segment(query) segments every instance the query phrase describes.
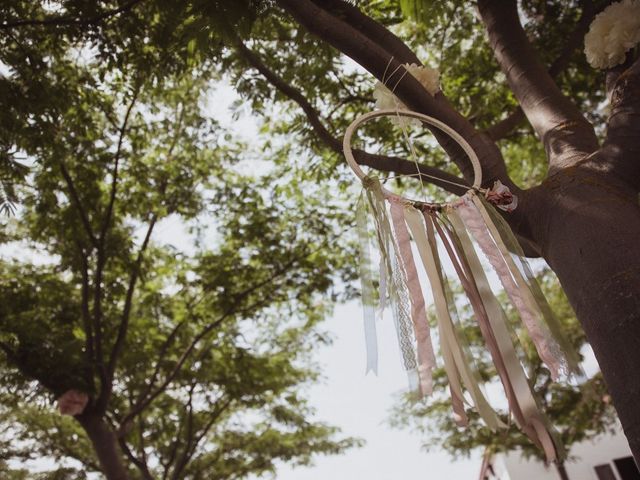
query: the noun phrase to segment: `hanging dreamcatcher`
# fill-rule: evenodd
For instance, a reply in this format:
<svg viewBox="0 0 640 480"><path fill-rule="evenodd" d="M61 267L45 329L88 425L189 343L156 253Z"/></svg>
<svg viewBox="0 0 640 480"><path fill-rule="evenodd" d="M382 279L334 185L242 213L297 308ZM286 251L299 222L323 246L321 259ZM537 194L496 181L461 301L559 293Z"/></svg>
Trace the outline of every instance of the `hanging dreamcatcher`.
<svg viewBox="0 0 640 480"><path fill-rule="evenodd" d="M564 451L538 401L520 362L503 308L493 292L476 248L482 253L499 279L510 302L521 319L538 354L548 368L554 380L578 372L577 356L563 335L507 223L494 209L494 205L511 212L517 204L517 199L498 181L491 190L482 189L480 163L473 149L456 131L438 120L416 112L390 109L368 113L355 120L347 129L344 139L344 154L349 165L365 186L357 208L357 223L360 236L362 295L365 312L365 337L367 348L367 370L377 369L377 346L375 322L375 306L382 310L388 302L392 308L401 353L412 387L425 396L432 391L432 372L436 363L424 297L416 266L422 264L432 291L443 363L448 379L455 422L462 426L467 424L465 403L472 404L488 427L494 430L506 427L487 400L480 386L479 376L457 325L456 305L449 287L441 256L446 255L465 293L504 389L511 414L517 425L534 443L543 448L548 461L564 457ZM437 128L457 142L471 161L475 177L473 184L463 196L449 203L432 203L408 199L386 189L376 177L366 175L355 160L351 147L351 139L356 129L365 122L381 116L410 117ZM370 262L367 211L372 215L380 254L379 291L376 295ZM418 255L413 254L411 238L415 244Z"/></svg>

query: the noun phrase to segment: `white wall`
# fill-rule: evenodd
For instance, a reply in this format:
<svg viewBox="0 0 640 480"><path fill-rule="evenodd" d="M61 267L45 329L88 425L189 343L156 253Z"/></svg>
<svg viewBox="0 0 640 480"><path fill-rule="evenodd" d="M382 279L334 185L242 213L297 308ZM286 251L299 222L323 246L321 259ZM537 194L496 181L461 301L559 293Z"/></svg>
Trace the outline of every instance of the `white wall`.
<svg viewBox="0 0 640 480"><path fill-rule="evenodd" d="M571 460L566 462L566 469L570 480L597 480L594 466L610 462L616 476L617 471L612 463L614 459L631 456L628 444L619 425L614 435L604 434L592 440L574 445L570 452ZM535 460L525 460L518 454L499 454L493 457L492 463L495 476L489 477L496 480L558 480L560 477L553 466L546 468L542 462Z"/></svg>

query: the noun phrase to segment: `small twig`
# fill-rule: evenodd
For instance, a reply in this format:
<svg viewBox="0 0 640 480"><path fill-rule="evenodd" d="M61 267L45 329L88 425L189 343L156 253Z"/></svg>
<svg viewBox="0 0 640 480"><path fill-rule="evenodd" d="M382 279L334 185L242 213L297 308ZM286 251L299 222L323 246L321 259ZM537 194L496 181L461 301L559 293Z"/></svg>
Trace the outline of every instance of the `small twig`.
<svg viewBox="0 0 640 480"><path fill-rule="evenodd" d="M17 20L0 24L0 30L6 30L18 27L27 26L62 26L69 25L84 26L93 24L97 24L108 18L125 12L131 9L137 4L144 0L131 0L116 9L106 11L96 16L84 19L70 16L61 16L40 20L31 19L25 20Z"/></svg>

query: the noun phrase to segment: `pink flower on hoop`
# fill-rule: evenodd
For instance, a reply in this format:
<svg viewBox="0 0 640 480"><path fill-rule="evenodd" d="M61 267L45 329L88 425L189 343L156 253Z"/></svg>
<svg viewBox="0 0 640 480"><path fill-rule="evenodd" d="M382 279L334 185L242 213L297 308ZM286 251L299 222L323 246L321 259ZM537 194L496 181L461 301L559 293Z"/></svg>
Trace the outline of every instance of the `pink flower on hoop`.
<svg viewBox="0 0 640 480"><path fill-rule="evenodd" d="M501 209L508 212L512 212L516 209L518 202L517 196L512 194L507 186L503 185L498 179L494 184L492 188L485 193L485 197L488 202Z"/></svg>
<svg viewBox="0 0 640 480"><path fill-rule="evenodd" d="M57 399L57 406L61 415L71 415L73 416L81 414L84 410L87 404L89 399L86 393L76 390L68 390Z"/></svg>

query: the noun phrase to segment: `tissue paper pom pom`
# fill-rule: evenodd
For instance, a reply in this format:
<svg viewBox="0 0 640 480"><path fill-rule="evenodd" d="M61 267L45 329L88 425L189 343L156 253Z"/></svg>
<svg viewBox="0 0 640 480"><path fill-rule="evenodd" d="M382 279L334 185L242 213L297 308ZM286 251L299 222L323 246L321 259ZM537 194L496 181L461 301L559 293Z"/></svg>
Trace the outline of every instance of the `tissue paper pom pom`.
<svg viewBox="0 0 640 480"><path fill-rule="evenodd" d="M612 4L596 16L591 25L589 31L585 36L585 52L587 60L592 67L600 69L608 69L624 62L626 52L632 48L640 42L640 0L625 0Z"/></svg>
<svg viewBox="0 0 640 480"><path fill-rule="evenodd" d="M408 72L418 80L430 94L434 95L440 90L439 81L439 71L429 67L412 64L405 64L404 66ZM386 109L409 110L410 109L381 82L377 82L374 89L373 96L376 101L376 108L381 110ZM419 125L420 121L416 119L402 118L391 118L392 122L400 126L412 125Z"/></svg>
<svg viewBox="0 0 640 480"><path fill-rule="evenodd" d="M62 415L78 415L83 412L88 402L88 396L86 393L75 390L68 390L57 399L57 404L59 411Z"/></svg>
<svg viewBox="0 0 640 480"><path fill-rule="evenodd" d="M405 68L421 83L428 92L434 95L440 90L440 84L439 80L440 74L438 70L425 66L419 66L415 64L405 64Z"/></svg>

